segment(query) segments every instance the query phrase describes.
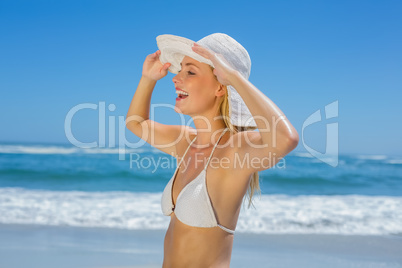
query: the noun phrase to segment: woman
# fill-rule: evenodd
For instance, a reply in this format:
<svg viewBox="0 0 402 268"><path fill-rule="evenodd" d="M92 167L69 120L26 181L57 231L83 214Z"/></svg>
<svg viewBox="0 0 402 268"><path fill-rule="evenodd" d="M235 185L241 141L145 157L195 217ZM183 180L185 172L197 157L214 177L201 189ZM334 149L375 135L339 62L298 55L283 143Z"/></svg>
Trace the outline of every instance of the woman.
<svg viewBox="0 0 402 268"><path fill-rule="evenodd" d="M279 108L266 96L248 81L251 63L248 53L240 44L228 35L218 33L207 36L196 43L181 37L170 35L157 36L157 42L160 50L148 56L144 62L142 76L128 111L126 125L134 134L166 153L175 155L179 162L177 169L162 194L162 212L172 218L165 237L163 267L229 267L235 230L243 198L248 189L250 201L255 190L259 190L258 181L258 171L270 168L298 145L298 133ZM192 116L195 127L166 125L151 121L149 115L151 95L157 81L167 75L168 70L177 74L172 80L177 94L175 111ZM257 127L259 131L252 131Z"/></svg>

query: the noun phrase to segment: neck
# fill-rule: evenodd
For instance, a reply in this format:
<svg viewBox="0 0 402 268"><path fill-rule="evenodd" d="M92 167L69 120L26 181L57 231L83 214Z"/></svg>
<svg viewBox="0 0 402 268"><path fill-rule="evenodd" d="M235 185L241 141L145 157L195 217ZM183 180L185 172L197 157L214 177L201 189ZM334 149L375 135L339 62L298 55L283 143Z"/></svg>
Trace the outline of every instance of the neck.
<svg viewBox="0 0 402 268"><path fill-rule="evenodd" d="M225 129L226 128L225 124L223 120L206 120L206 119L202 117L201 119L194 119L194 124L197 131L197 137L195 141L194 140L194 145L201 149L204 148L208 148L214 146Z"/></svg>

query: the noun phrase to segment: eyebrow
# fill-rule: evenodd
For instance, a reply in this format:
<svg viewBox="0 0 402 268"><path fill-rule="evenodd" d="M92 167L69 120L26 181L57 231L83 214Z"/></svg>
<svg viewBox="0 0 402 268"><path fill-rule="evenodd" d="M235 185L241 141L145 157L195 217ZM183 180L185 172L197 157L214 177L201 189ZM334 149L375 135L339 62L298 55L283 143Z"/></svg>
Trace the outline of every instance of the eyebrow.
<svg viewBox="0 0 402 268"><path fill-rule="evenodd" d="M192 63L186 63L185 66L187 66L191 65L197 68L200 68L198 66ZM180 66L182 66L182 63L180 63Z"/></svg>

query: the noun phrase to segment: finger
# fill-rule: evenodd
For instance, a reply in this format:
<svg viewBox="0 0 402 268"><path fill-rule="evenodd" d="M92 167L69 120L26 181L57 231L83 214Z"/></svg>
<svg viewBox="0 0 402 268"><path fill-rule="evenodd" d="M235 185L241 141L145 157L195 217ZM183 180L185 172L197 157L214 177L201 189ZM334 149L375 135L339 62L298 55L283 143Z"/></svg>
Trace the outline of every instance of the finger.
<svg viewBox="0 0 402 268"><path fill-rule="evenodd" d="M165 63L162 68L163 70L167 70L171 65L171 63Z"/></svg>
<svg viewBox="0 0 402 268"><path fill-rule="evenodd" d="M157 51L152 54L151 53L152 58L158 58L160 56L161 52L159 49L158 51Z"/></svg>
<svg viewBox="0 0 402 268"><path fill-rule="evenodd" d="M212 51L196 43L195 42L193 48L192 46L193 51L202 56L208 59L212 59L214 57L214 53L212 53Z"/></svg>
<svg viewBox="0 0 402 268"><path fill-rule="evenodd" d="M212 58L212 53L207 50L206 48L199 46L194 46L192 47L193 51L202 56L209 59Z"/></svg>
<svg viewBox="0 0 402 268"><path fill-rule="evenodd" d="M157 52L155 52L153 53L148 55L147 58L152 59L152 60L158 57Z"/></svg>

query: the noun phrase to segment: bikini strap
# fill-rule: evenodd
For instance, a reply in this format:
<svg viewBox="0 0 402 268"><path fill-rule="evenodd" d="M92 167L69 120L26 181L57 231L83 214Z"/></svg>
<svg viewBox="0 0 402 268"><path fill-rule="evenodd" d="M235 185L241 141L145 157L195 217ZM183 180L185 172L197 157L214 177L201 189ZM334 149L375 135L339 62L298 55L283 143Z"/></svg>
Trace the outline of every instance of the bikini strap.
<svg viewBox="0 0 402 268"><path fill-rule="evenodd" d="M220 140L223 136L224 134L228 129L229 128L225 128L221 134L218 140L215 144L208 159L207 163L204 168L204 170L208 167L211 157L212 156L214 151Z"/></svg>
<svg viewBox="0 0 402 268"><path fill-rule="evenodd" d="M190 142L190 143L186 150L177 166L178 167L180 167L181 164L184 159L185 155L186 157L187 152L195 140L196 140L197 136Z"/></svg>

